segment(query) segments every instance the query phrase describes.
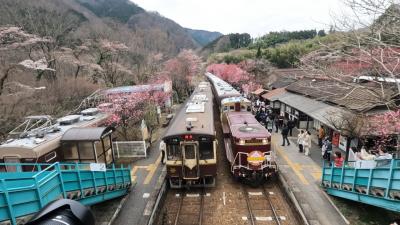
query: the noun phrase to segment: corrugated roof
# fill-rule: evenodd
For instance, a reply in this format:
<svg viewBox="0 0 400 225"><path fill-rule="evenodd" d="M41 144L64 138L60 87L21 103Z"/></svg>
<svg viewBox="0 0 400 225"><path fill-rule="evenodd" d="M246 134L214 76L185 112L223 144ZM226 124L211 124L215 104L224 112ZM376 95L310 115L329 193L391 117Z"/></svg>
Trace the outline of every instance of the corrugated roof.
<svg viewBox="0 0 400 225"><path fill-rule="evenodd" d="M61 138L61 142L64 141L96 141L101 140L101 137L109 132L113 130L113 128L111 127L94 127L92 128L72 128L66 131Z"/></svg>
<svg viewBox="0 0 400 225"><path fill-rule="evenodd" d="M306 96L314 99L333 103L337 105L342 106L348 109L360 112L365 112L375 107L385 105L385 103L389 102L394 92L388 88L383 89L374 87L362 86L359 84L351 85L327 79L316 79L304 78L286 87L286 90Z"/></svg>
<svg viewBox="0 0 400 225"><path fill-rule="evenodd" d="M260 88L262 89L258 89L252 92L252 94L257 95L259 95L263 93L264 92L269 92L267 90Z"/></svg>
<svg viewBox="0 0 400 225"><path fill-rule="evenodd" d="M288 92L274 96L278 100L296 109L325 124L329 126L330 125L329 118L336 115L340 116L343 113L349 113L343 109L329 105L325 103L318 101L299 95Z"/></svg>
<svg viewBox="0 0 400 225"><path fill-rule="evenodd" d="M261 97L270 101L274 101L278 95L280 95L286 92L285 88L277 88L279 89L275 89L261 96Z"/></svg>
<svg viewBox="0 0 400 225"><path fill-rule="evenodd" d="M157 84L153 85L142 85L128 86L124 86L120 87L112 88L105 90L104 91L105 94L113 94L132 93L138 93L152 91L163 91L164 89L164 84Z"/></svg>

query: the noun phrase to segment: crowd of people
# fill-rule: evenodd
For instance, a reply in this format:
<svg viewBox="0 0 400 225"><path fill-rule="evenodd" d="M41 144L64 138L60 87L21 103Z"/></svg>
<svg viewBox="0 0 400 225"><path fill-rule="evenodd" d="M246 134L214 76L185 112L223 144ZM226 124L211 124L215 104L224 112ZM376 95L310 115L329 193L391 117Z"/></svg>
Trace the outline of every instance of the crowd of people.
<svg viewBox="0 0 400 225"><path fill-rule="evenodd" d="M288 137L293 136L293 130L297 123L291 119L287 119L278 113L274 112L262 101L256 99L252 104L253 111L257 120L266 127L269 131L278 133L281 129L282 141L282 146L289 146L290 144ZM345 157L340 150L333 151L332 141L325 129L322 124L318 130L317 138L318 136L318 145L321 150L322 158L329 163L333 163L337 167L342 167L345 160ZM354 156L354 161L361 160L387 160L392 159L392 155L384 148L379 147L376 151L367 152L364 147L358 150L352 146L351 150ZM299 130L297 138L298 151L308 156L310 155L310 150L312 146L312 140L310 131L306 130Z"/></svg>

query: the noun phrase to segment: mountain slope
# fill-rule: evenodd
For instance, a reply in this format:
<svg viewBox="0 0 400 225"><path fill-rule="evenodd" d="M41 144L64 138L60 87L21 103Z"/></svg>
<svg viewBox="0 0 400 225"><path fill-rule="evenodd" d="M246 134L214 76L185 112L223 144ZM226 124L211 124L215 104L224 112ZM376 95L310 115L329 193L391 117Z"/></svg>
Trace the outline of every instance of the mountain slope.
<svg viewBox="0 0 400 225"><path fill-rule="evenodd" d="M218 32L213 32L202 30L197 30L188 28L184 28L198 44L203 47L210 43L218 38L223 35L222 33Z"/></svg>
<svg viewBox="0 0 400 225"><path fill-rule="evenodd" d="M90 10L96 15L100 17L108 17L119 20L119 21L124 23L128 21L132 15L145 12L145 10L138 6L134 3L129 1L123 0L75 0Z"/></svg>

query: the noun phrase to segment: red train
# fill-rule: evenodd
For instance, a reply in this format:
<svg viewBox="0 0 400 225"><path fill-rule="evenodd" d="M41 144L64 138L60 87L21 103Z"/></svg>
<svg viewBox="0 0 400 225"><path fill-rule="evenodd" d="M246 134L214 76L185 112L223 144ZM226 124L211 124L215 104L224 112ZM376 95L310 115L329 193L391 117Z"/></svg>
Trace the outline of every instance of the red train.
<svg viewBox="0 0 400 225"><path fill-rule="evenodd" d="M224 137L226 156L230 164L230 170L234 177L240 179L248 181L252 185L256 186L260 184L270 177L274 176L277 171L277 166L275 160L275 154L271 148L271 135L266 128L259 123L251 112L251 102L247 99L241 96L239 92L230 85L218 77L210 73L206 73L206 76L213 86L213 90L215 98L220 108L221 120Z"/></svg>

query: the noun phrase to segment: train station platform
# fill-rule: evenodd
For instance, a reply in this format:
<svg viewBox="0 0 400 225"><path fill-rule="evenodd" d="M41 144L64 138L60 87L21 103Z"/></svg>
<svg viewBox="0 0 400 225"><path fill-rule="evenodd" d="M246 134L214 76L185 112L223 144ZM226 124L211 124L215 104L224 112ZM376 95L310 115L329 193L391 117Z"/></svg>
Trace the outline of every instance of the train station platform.
<svg viewBox="0 0 400 225"><path fill-rule="evenodd" d="M158 148L159 144L158 141L153 144L149 152L148 158L138 161L133 165L131 174L136 183L135 187L127 197L120 210L120 211L113 224L136 225L147 225L159 193L165 179L164 165L161 164L161 159Z"/></svg>
<svg viewBox="0 0 400 225"><path fill-rule="evenodd" d="M288 137L291 142L290 146L281 146L282 142L281 134L273 132L272 135L272 146L275 150L278 158L279 173L288 192L290 197L295 200L297 208L303 212L302 215L305 224L316 225L345 225L349 223L334 205L330 198L321 188L322 164L322 157L321 152L317 145L311 148L311 156L305 156L304 153L299 153L296 142L297 138L293 137Z"/></svg>

